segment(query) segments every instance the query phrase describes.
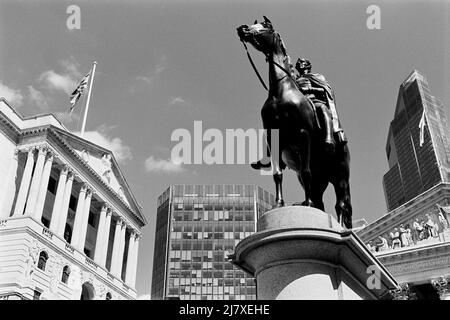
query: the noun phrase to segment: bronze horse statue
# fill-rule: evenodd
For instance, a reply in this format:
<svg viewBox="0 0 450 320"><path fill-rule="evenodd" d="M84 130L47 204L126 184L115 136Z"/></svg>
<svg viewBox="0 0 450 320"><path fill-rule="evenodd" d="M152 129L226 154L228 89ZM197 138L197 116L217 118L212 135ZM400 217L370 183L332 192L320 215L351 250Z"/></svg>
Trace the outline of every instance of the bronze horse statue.
<svg viewBox="0 0 450 320"><path fill-rule="evenodd" d="M329 183L333 184L336 196L336 203L335 207L338 222L348 229L352 229L352 208L350 198L349 175L350 154L347 144L338 144L335 151L330 154L326 149L323 142L323 134L317 122L314 105L298 88L293 76L289 57L282 39L274 29L270 20L264 17L264 21L260 23L256 22L252 25L243 25L237 28L237 32L241 41L249 43L257 50L264 54L269 65L269 83L268 96L261 110L263 126L267 131L267 144L270 151L274 182L276 187L276 207L284 206L282 187L283 169L287 167L295 171L305 193L305 199L301 205L314 207L324 211L323 195ZM271 138L271 130L278 132L278 152Z"/></svg>

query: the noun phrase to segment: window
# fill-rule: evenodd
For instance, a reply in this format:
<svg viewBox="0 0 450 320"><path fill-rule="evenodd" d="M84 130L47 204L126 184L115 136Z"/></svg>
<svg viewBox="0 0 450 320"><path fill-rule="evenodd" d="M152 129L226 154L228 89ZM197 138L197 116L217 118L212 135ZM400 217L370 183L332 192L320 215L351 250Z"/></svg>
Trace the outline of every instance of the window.
<svg viewBox="0 0 450 320"><path fill-rule="evenodd" d="M110 292L109 291L106 295L106 299L104 300L112 300L112 296Z"/></svg>
<svg viewBox="0 0 450 320"><path fill-rule="evenodd" d="M69 266L65 266L63 269L63 271L61 281L66 284L68 283L69 275L70 277L70 271L71 273Z"/></svg>
<svg viewBox="0 0 450 320"><path fill-rule="evenodd" d="M49 178L48 191L52 193L52 194L56 194L56 186L57 188L56 180L52 177Z"/></svg>
<svg viewBox="0 0 450 320"><path fill-rule="evenodd" d="M71 194L69 203L69 207L72 211L76 211L77 199L78 198L76 198L72 195Z"/></svg>
<svg viewBox="0 0 450 320"><path fill-rule="evenodd" d="M45 251L41 251L39 255L38 266L38 268L42 270L43 271L45 271L46 263L48 259L48 255Z"/></svg>
<svg viewBox="0 0 450 320"><path fill-rule="evenodd" d="M95 228L96 227L95 220L95 215L91 210L89 213L88 223L90 223L88 224Z"/></svg>

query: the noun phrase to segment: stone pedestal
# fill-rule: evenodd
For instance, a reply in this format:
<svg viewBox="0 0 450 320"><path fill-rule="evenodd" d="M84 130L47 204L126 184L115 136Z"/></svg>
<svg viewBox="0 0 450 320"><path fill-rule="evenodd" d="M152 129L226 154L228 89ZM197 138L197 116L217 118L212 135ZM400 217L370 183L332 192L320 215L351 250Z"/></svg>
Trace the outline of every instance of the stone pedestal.
<svg viewBox="0 0 450 320"><path fill-rule="evenodd" d="M257 300L314 300L392 299L389 291L397 288L397 283L387 270L373 255L356 235L350 230L344 230L332 216L318 209L299 206L289 206L270 210L259 218L256 233L242 240L237 246L234 254L230 256L232 263L255 277L257 285Z"/></svg>

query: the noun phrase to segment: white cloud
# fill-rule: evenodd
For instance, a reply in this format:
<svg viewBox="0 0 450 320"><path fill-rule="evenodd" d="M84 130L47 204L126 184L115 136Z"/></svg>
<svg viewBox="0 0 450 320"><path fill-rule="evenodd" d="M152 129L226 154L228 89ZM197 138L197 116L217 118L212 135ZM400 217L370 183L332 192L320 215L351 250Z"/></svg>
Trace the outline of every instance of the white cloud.
<svg viewBox="0 0 450 320"><path fill-rule="evenodd" d="M39 76L38 80L41 84L49 89L60 90L68 94L70 94L76 87L82 78L82 74L79 70L80 64L72 57L68 58L70 59L65 59L58 61L64 72L57 72L53 70L49 70L45 71Z"/></svg>
<svg viewBox="0 0 450 320"><path fill-rule="evenodd" d="M39 78L38 81L50 89L60 90L65 92L65 93L69 94L76 88L77 84L76 80L75 80L66 74L61 74L57 73L53 70L49 70L42 73Z"/></svg>
<svg viewBox="0 0 450 320"><path fill-rule="evenodd" d="M84 139L88 140L105 148L112 151L117 161L122 162L128 159L132 159L132 155L130 147L124 144L120 138L116 137L113 138L108 135L108 131L112 128L103 125L92 131L86 131L84 134Z"/></svg>
<svg viewBox="0 0 450 320"><path fill-rule="evenodd" d="M173 96L169 98L169 106L177 106L184 107L189 106L189 103L181 97L177 96L175 97Z"/></svg>
<svg viewBox="0 0 450 320"><path fill-rule="evenodd" d="M177 173L185 171L185 170L181 165L181 163L167 159L169 160L159 159L154 158L156 157L151 156L145 160L145 168L147 172L164 173Z"/></svg>
<svg viewBox="0 0 450 320"><path fill-rule="evenodd" d="M43 111L48 111L49 109L49 103L48 105L49 100L46 98L42 92L34 88L32 85L28 86L29 94L29 98L33 104L35 104L37 107Z"/></svg>
<svg viewBox="0 0 450 320"><path fill-rule="evenodd" d="M143 81L149 84L149 85L152 84L152 83L154 79L150 77L144 76L137 76L136 79L137 80Z"/></svg>
<svg viewBox="0 0 450 320"><path fill-rule="evenodd" d="M23 98L24 98L20 91L20 90L13 89L1 83L0 84L0 97L4 97L7 101L14 105L19 107L21 106L23 102Z"/></svg>
<svg viewBox="0 0 450 320"><path fill-rule="evenodd" d="M142 294L144 295L139 295L137 298L137 300L151 300L151 298L150 294Z"/></svg>

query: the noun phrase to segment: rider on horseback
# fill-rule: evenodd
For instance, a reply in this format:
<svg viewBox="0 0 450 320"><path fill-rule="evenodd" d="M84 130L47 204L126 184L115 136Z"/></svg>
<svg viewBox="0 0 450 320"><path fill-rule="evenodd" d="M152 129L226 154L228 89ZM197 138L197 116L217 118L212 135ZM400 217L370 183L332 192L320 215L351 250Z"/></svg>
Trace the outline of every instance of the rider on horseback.
<svg viewBox="0 0 450 320"><path fill-rule="evenodd" d="M309 60L303 58L299 58L296 64L296 68L299 72L299 76L296 80L297 83L301 92L310 98L314 105L319 118L320 127L325 130L325 144L334 147L335 140L338 143L344 144L348 141L341 126L337 115L334 93L331 87L327 82L324 76L318 73L311 73L311 64Z"/></svg>
<svg viewBox="0 0 450 320"><path fill-rule="evenodd" d="M300 91L310 99L314 105L318 118L319 127L324 131L325 135L324 141L326 148L330 154L334 154L335 145L335 141L340 144L344 145L348 141L340 124L336 109L334 93L331 87L327 82L323 75L316 73L311 73L311 64L309 60L302 58L298 58L297 62L295 67L300 74L296 77L292 71L294 79ZM272 165L269 160L264 158L251 164L254 169L268 168ZM270 156L270 150L267 150L268 154L267 156Z"/></svg>

